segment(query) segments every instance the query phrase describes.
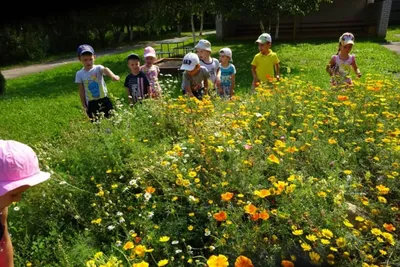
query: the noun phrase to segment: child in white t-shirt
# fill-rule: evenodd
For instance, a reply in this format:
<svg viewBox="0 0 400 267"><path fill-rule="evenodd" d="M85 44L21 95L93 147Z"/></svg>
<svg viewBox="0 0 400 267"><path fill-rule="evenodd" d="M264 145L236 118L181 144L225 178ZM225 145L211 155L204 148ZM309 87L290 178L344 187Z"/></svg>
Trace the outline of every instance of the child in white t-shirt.
<svg viewBox="0 0 400 267"><path fill-rule="evenodd" d="M220 84L220 67L219 60L211 57L212 50L211 47L211 43L207 40L203 39L198 42L196 46L195 45L196 52L200 60L200 66L202 66L206 68L210 74L210 78L209 89L213 89L217 90Z"/></svg>

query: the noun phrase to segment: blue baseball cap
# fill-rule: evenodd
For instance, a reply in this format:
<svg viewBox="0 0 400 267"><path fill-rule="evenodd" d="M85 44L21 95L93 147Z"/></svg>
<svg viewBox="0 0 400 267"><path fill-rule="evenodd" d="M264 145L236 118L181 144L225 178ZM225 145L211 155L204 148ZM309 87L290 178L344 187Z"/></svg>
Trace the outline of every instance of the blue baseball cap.
<svg viewBox="0 0 400 267"><path fill-rule="evenodd" d="M95 53L93 47L87 44L82 44L84 45L80 45L78 48L78 56L79 56L86 52L89 52L94 55Z"/></svg>

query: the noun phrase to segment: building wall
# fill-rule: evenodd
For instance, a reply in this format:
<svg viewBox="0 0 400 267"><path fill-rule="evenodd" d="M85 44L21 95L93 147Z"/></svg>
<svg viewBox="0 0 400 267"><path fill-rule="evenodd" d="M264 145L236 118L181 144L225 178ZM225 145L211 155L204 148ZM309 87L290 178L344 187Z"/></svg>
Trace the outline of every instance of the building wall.
<svg viewBox="0 0 400 267"><path fill-rule="evenodd" d="M400 0L392 0L391 12L390 17L389 24L392 25L400 25Z"/></svg>

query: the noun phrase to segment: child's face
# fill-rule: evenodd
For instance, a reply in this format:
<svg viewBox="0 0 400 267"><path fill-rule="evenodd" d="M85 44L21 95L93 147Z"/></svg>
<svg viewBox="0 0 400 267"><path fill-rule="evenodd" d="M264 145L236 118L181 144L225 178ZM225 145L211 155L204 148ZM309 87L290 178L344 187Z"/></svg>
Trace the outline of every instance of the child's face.
<svg viewBox="0 0 400 267"><path fill-rule="evenodd" d="M10 205L14 202L19 202L21 199L23 191L24 192L30 187L29 185L25 185L17 188L13 190L8 192L4 195L0 196L0 201L2 208L8 207Z"/></svg>
<svg viewBox="0 0 400 267"><path fill-rule="evenodd" d="M189 76L193 76L197 74L200 70L200 64L197 64L195 68L191 71L187 71L187 72Z"/></svg>
<svg viewBox="0 0 400 267"><path fill-rule="evenodd" d="M208 59L210 56L211 52L209 52L209 51L197 48L196 50L197 56L198 54L199 59L204 60Z"/></svg>
<svg viewBox="0 0 400 267"><path fill-rule="evenodd" d="M152 66L155 60L155 58L150 56L149 56L145 58L145 62L147 66Z"/></svg>
<svg viewBox="0 0 400 267"><path fill-rule="evenodd" d="M91 55L81 55L79 58L80 62L83 64L84 68L88 69L92 68L95 60L95 55L89 54Z"/></svg>
<svg viewBox="0 0 400 267"><path fill-rule="evenodd" d="M130 69L132 73L138 73L140 70L140 61L135 59L130 59L128 62L128 66Z"/></svg>
<svg viewBox="0 0 400 267"><path fill-rule="evenodd" d="M268 42L264 44L258 43L258 45L259 51L264 53L268 52L269 48L270 50L271 44L272 43Z"/></svg>
<svg viewBox="0 0 400 267"><path fill-rule="evenodd" d="M342 45L341 49L341 51L342 49L345 54L351 53L350 52L352 49L353 45L352 44L348 44L343 46Z"/></svg>
<svg viewBox="0 0 400 267"><path fill-rule="evenodd" d="M222 64L227 64L229 62L230 58L228 56L224 55L220 55L219 60Z"/></svg>

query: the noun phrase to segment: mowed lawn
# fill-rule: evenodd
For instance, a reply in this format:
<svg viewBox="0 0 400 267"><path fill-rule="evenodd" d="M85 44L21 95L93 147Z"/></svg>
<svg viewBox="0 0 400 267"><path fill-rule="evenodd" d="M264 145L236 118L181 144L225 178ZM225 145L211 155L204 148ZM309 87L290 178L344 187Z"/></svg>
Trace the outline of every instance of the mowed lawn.
<svg viewBox="0 0 400 267"><path fill-rule="evenodd" d="M77 63L70 64L48 71L7 81L7 87L5 96L0 97L0 139L12 139L31 144L38 142L44 142L56 139L73 124L78 120L87 120L81 108L77 85L74 82L76 71L82 67L77 59ZM331 57L337 50L337 43L336 39L321 41L297 42L273 42L272 50L277 53L281 63L281 77L298 77L323 88L329 89L329 76L325 71L325 67ZM400 71L400 56L382 47L376 42L366 39L358 40L356 35L356 42L352 52L356 55L358 65L363 75L361 82L367 73L376 74L383 74L398 80ZM244 41L232 41L220 42L215 40L215 36L206 36L212 42L213 56L218 57L218 50L223 47L230 47L233 52L233 62L237 70L236 80L237 84L236 94L244 94L248 92L252 81L250 62L258 50L254 40ZM128 68L126 64L126 56L133 51L143 57L143 48L116 55L99 57L95 62L110 68L122 78L119 82L112 82L109 77L105 77L110 95L114 98L121 98L126 104L127 98L123 85L124 78L128 73ZM180 94L180 76L178 82L172 93L176 96Z"/></svg>

